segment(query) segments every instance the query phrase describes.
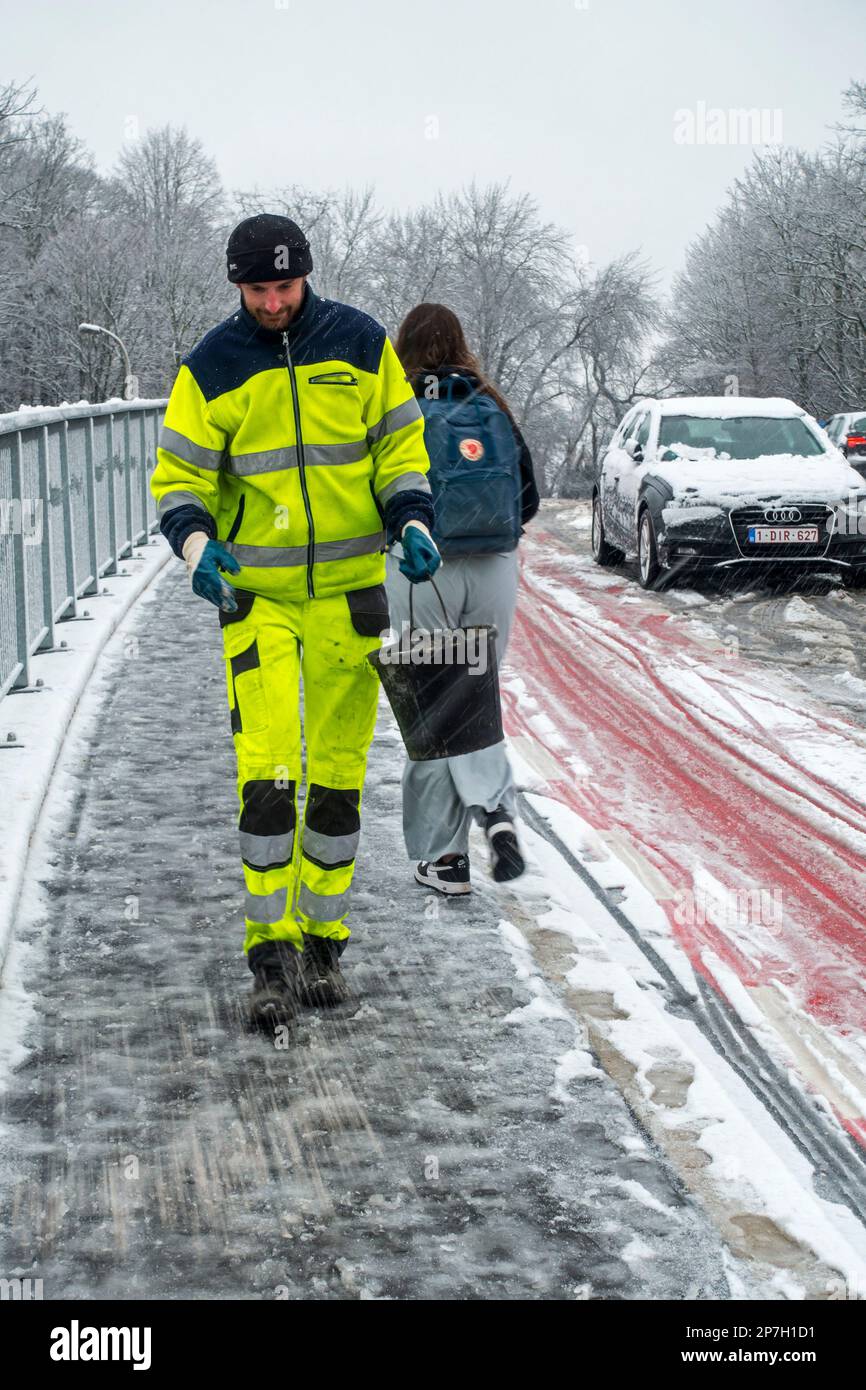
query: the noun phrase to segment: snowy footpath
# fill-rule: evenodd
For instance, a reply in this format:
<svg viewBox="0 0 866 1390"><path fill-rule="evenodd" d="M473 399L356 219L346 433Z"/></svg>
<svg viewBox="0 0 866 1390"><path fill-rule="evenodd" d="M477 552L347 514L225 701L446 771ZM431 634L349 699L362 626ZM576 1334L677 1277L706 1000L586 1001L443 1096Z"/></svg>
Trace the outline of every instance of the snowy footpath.
<svg viewBox="0 0 866 1390"><path fill-rule="evenodd" d="M190 595L182 567L169 563L140 598L106 647L67 737L34 839L0 997L0 1275L41 1277L46 1298L729 1298L751 1288L749 1262L730 1254L700 1199L692 1194L586 1048L582 1026L535 964L519 922L528 907L491 883L475 853L476 893L462 903L435 900L412 883L400 836L401 744L385 708L371 755L347 969L356 1003L336 1013L306 1015L296 1043L284 1049L239 1027L238 999L252 981L241 952L242 883L236 849L234 770L217 615ZM523 897L543 894L543 876L534 874Z"/></svg>
<svg viewBox="0 0 866 1390"><path fill-rule="evenodd" d="M761 1091L768 1072L705 1027L713 1008L640 874L550 789L538 729L511 742L525 805L529 872L513 886L491 883L481 840L472 845L474 895L450 902L413 884L400 833L401 742L384 702L371 757L346 968L355 1000L337 1011L305 1014L296 1041L286 1046L243 1032L240 1003L252 980L241 951L243 885L237 856L235 774L217 613L191 595L183 569L148 546L132 563L138 597L110 636L63 742L22 876L6 865L6 882L22 881L0 991L0 1277L42 1278L45 1298L783 1299L863 1297L866 1247L855 1180L799 1094ZM30 752L18 786L5 776L7 850L39 764L38 710L52 711L68 655L37 658L33 675L55 672L57 692L13 697ZM94 624L69 625L69 644L94 643ZM794 1108L810 1127L810 1145L799 1146Z"/></svg>

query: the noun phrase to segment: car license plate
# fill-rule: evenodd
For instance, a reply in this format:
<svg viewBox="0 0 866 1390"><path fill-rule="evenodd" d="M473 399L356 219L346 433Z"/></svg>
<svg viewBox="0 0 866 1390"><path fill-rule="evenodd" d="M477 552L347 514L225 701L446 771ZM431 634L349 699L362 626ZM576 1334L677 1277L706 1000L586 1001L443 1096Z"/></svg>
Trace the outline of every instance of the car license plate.
<svg viewBox="0 0 866 1390"><path fill-rule="evenodd" d="M819 538L818 526L780 527L772 527L750 526L748 530L748 542L754 544L790 544L817 543Z"/></svg>

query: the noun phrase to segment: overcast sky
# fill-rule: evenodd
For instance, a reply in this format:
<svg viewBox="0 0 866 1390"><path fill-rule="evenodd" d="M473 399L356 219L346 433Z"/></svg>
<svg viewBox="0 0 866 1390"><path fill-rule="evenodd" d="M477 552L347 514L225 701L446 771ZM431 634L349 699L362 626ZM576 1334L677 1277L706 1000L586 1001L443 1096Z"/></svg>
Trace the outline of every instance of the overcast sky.
<svg viewBox="0 0 866 1390"><path fill-rule="evenodd" d="M264 188L292 182L321 187L373 184L385 207L405 207L467 182L510 179L512 190L531 193L545 218L561 224L596 263L639 246L666 280L680 267L685 247L714 214L730 182L752 158L747 144L678 144L674 138L676 110L754 107L781 113L783 143L815 149L841 114L840 93L852 77L866 78L866 0L722 0L714 5L687 0L496 0L322 0L153 0L135 5L116 0L1 0L0 81L34 78L47 111L64 111L104 171L111 166L132 130L168 123L185 126L201 140L228 188Z"/></svg>

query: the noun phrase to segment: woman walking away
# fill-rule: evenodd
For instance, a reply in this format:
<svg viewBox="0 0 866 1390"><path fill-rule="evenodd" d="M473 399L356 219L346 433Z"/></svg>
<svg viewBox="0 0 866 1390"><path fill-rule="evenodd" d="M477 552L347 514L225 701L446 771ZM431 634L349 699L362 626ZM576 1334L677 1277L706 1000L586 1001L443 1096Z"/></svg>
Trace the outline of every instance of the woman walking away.
<svg viewBox="0 0 866 1390"><path fill-rule="evenodd" d="M443 304L425 303L412 308L400 328L395 348L425 416L425 438L436 517L433 536L444 560L435 582L452 625L495 624L497 658L502 663L516 609L518 577L517 548L523 525L537 513L539 502L531 455L503 397L484 374L468 346L459 318ZM404 836L409 857L416 859L415 880L444 894L470 893L468 835L473 818L483 826L490 847L492 876L499 882L519 877L525 867L515 828L516 796L504 741L473 753L422 762L407 761L403 777ZM386 561L391 626L399 631L409 618L409 583L399 569L400 545L395 544ZM420 628L435 629L445 622L432 584L415 586L412 621Z"/></svg>

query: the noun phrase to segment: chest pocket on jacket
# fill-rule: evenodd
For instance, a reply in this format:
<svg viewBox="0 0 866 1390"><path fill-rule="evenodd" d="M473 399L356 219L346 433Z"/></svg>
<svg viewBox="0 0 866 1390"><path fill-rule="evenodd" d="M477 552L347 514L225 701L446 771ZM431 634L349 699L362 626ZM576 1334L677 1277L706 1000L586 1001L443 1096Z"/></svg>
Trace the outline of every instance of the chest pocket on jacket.
<svg viewBox="0 0 866 1390"><path fill-rule="evenodd" d="M349 371L336 371L333 372L315 375L308 378L308 385L319 384L328 384L333 385L356 386L359 380Z"/></svg>

